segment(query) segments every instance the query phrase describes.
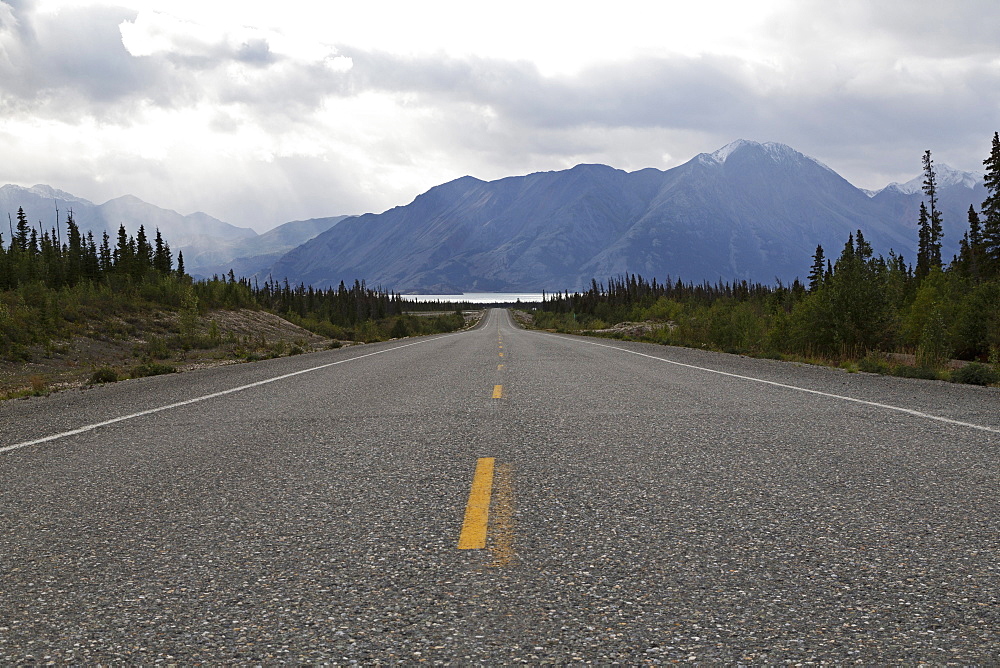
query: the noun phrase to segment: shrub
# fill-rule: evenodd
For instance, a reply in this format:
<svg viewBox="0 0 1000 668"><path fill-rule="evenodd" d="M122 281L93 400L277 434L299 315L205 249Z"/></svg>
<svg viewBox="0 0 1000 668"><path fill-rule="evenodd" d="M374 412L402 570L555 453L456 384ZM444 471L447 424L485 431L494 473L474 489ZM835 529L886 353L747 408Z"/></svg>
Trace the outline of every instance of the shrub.
<svg viewBox="0 0 1000 668"><path fill-rule="evenodd" d="M31 393L38 397L45 394L48 384L48 383L45 377L41 375L33 375L28 379L31 387Z"/></svg>
<svg viewBox="0 0 1000 668"><path fill-rule="evenodd" d="M167 359L170 355L170 349L167 340L161 337L151 336L143 346L145 354L152 359Z"/></svg>
<svg viewBox="0 0 1000 668"><path fill-rule="evenodd" d="M869 373L886 374L890 372L890 366L885 359L873 353L869 353L868 355L858 361L858 370Z"/></svg>
<svg viewBox="0 0 1000 668"><path fill-rule="evenodd" d="M89 381L91 385L115 382L119 380L119 377L117 371L109 367L104 366L95 370Z"/></svg>
<svg viewBox="0 0 1000 668"><path fill-rule="evenodd" d="M153 362L150 362L133 367L130 372L131 378L139 378L151 376L167 374L176 372L176 368L172 366Z"/></svg>
<svg viewBox="0 0 1000 668"><path fill-rule="evenodd" d="M951 372L950 378L951 382L984 386L1000 383L1000 373L989 366L978 362L972 362L962 367Z"/></svg>
<svg viewBox="0 0 1000 668"><path fill-rule="evenodd" d="M401 317L396 319L394 324L390 332L390 338L405 338L409 336L410 332L406 322L404 318Z"/></svg>
<svg viewBox="0 0 1000 668"><path fill-rule="evenodd" d="M898 365L892 369L891 374L898 377L923 379L930 380L936 380L938 377L936 372L932 369L924 367L915 367L907 365Z"/></svg>

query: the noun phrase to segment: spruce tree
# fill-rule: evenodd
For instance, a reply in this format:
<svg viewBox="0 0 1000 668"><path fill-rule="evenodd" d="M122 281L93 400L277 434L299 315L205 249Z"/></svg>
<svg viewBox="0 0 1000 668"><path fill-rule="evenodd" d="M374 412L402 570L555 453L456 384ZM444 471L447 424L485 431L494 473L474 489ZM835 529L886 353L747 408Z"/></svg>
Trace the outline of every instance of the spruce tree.
<svg viewBox="0 0 1000 668"><path fill-rule="evenodd" d="M101 273L109 273L112 269L114 265L114 256L110 247L110 239L107 231L103 231L102 242L99 249L99 265Z"/></svg>
<svg viewBox="0 0 1000 668"><path fill-rule="evenodd" d="M171 271L172 265L172 258L170 249L168 244L163 241L161 234L157 227L154 245L153 266L157 271L163 274L167 274Z"/></svg>
<svg viewBox="0 0 1000 668"><path fill-rule="evenodd" d="M17 214L17 224L12 246L16 246L19 251L26 252L29 246L30 228L25 214L22 207L19 207Z"/></svg>
<svg viewBox="0 0 1000 668"><path fill-rule="evenodd" d="M941 249L941 240L943 236L941 213L937 208L936 176L933 167L933 163L930 150L926 150L923 159L925 178L923 185L923 191L928 197L930 205L929 220L929 233L927 242L928 260L930 267L938 267L942 266Z"/></svg>
<svg viewBox="0 0 1000 668"><path fill-rule="evenodd" d="M149 268L153 267L154 251L152 245L149 243L143 225L140 225L136 237L136 258L138 267L137 272L140 276Z"/></svg>
<svg viewBox="0 0 1000 668"><path fill-rule="evenodd" d="M982 203L981 210L983 221L981 249L985 266L983 276L1000 277L1000 135L995 131L989 157L983 161L985 168L984 180L988 195L987 199Z"/></svg>
<svg viewBox="0 0 1000 668"><path fill-rule="evenodd" d="M960 256L961 263L965 269L966 275L974 281L978 282L980 275L980 268L982 263L983 245L981 222L977 213L971 204L968 211L969 229L963 240L962 249Z"/></svg>
<svg viewBox="0 0 1000 668"><path fill-rule="evenodd" d="M921 202L919 211L918 226L918 245L916 271L917 280L924 278L929 272L931 264L930 238L931 240L930 219L927 209L926 204Z"/></svg>
<svg viewBox="0 0 1000 668"><path fill-rule="evenodd" d="M824 251L821 245L817 245L816 251L813 257L813 264L808 276L809 282L809 291L813 292L819 288L823 282L825 274L825 260Z"/></svg>

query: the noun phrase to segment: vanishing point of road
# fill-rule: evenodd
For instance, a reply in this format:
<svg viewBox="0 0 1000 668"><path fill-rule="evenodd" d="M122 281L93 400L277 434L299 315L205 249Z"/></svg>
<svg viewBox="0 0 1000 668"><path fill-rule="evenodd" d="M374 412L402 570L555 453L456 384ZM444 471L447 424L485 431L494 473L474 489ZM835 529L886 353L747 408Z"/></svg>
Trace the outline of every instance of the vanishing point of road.
<svg viewBox="0 0 1000 668"><path fill-rule="evenodd" d="M819 662L996 664L1000 659L1000 390L877 376L693 350L519 330L506 311L492 309L474 330L139 380L0 404L0 662L5 663L499 663Z"/></svg>

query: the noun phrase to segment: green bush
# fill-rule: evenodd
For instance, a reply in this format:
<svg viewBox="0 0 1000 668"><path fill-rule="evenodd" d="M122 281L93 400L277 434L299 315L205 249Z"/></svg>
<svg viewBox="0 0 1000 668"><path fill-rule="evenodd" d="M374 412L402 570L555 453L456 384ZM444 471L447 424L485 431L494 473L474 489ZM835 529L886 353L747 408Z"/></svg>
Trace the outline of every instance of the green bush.
<svg viewBox="0 0 1000 668"><path fill-rule="evenodd" d="M923 379L930 380L934 380L938 379L937 373L932 369L921 367L917 367L906 365L898 365L892 369L891 374L898 377Z"/></svg>
<svg viewBox="0 0 1000 668"><path fill-rule="evenodd" d="M962 367L951 372L950 379L952 382L975 385L986 386L1000 383L1000 373L987 365L976 362L972 362Z"/></svg>
<svg viewBox="0 0 1000 668"><path fill-rule="evenodd" d="M885 359L875 354L870 354L858 361L858 369L863 372L882 374L888 374L890 371L890 366Z"/></svg>
<svg viewBox="0 0 1000 668"><path fill-rule="evenodd" d="M118 373L115 369L105 366L95 370L89 381L91 385L117 382L119 379Z"/></svg>
<svg viewBox="0 0 1000 668"><path fill-rule="evenodd" d="M130 372L131 378L139 378L151 376L167 374L176 372L176 368L172 366L153 362L150 362L133 367Z"/></svg>

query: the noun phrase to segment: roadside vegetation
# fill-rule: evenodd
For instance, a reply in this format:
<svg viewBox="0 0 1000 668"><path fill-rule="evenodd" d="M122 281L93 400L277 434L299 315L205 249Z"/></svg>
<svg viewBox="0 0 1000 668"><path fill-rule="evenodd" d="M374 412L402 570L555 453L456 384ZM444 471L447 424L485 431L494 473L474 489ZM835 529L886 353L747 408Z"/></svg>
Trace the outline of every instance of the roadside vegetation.
<svg viewBox="0 0 1000 668"><path fill-rule="evenodd" d="M324 291L269 282L262 286L232 275L196 281L185 273L182 253L175 260L169 246L157 231L151 242L142 226L133 237L121 226L114 244L106 233L99 242L92 234L82 235L71 215L60 226L47 231L29 224L22 209L11 222L9 243L0 233L0 398L46 394L54 389L169 373L204 365L238 361L252 361L333 347L456 330L466 325L462 311L423 313L440 309L440 305L410 302L397 295L371 289L360 282Z"/></svg>
<svg viewBox="0 0 1000 668"><path fill-rule="evenodd" d="M936 180L929 150L924 156L924 191L928 201L921 208L918 224L918 257L912 266L900 255L876 256L860 230L850 236L836 258L828 260L822 247L817 247L807 283L771 286L744 282L696 285L668 279L662 283L635 275L614 278L605 283L594 282L584 293L548 295L532 316L535 328L716 350L733 353L837 366L850 370L987 385L1000 384L1000 137L995 133L989 158L984 161L988 194L979 212L970 206L967 227L958 253L946 266L941 257L941 219L936 200Z"/></svg>

